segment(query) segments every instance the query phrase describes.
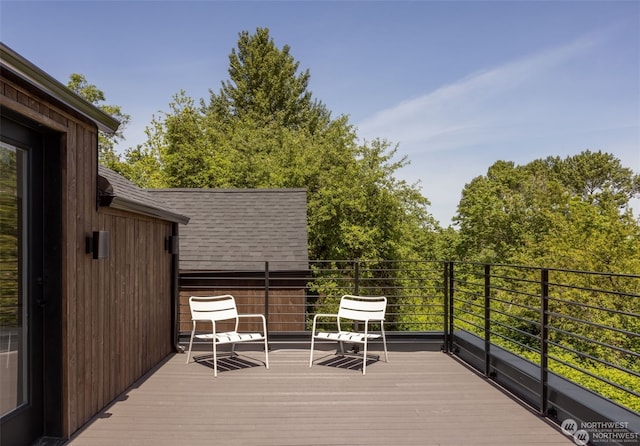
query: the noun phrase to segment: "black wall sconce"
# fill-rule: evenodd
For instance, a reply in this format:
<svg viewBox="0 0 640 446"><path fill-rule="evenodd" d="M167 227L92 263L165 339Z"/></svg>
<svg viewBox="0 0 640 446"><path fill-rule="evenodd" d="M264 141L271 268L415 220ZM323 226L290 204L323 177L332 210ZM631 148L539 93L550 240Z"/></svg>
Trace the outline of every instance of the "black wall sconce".
<svg viewBox="0 0 640 446"><path fill-rule="evenodd" d="M171 236L168 236L165 240L165 250L166 250L171 254L178 254L179 252L179 236L175 235Z"/></svg>
<svg viewBox="0 0 640 446"><path fill-rule="evenodd" d="M91 236L86 237L86 253L90 253L93 255L93 259L109 259L109 231L94 231Z"/></svg>

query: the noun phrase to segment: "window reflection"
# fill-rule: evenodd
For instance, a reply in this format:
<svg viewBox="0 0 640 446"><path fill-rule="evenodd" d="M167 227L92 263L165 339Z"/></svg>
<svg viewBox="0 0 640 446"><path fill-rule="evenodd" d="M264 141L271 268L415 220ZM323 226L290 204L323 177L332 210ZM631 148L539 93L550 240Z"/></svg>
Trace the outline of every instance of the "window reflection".
<svg viewBox="0 0 640 446"><path fill-rule="evenodd" d="M25 241L26 208L23 202L26 192L26 152L20 149L4 143L0 143L0 416L5 415L26 402L27 396L24 375L26 368L26 311L24 290L25 265L24 252Z"/></svg>

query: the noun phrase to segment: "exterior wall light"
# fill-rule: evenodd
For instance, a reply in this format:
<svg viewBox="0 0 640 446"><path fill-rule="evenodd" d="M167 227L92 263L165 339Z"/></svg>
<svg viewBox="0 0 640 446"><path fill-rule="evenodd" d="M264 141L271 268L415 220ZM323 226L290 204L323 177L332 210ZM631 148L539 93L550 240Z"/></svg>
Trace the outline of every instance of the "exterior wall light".
<svg viewBox="0 0 640 446"><path fill-rule="evenodd" d="M100 260L109 258L109 239L110 239L108 231L94 231L91 236L86 237L86 253L91 253L94 259L98 259Z"/></svg>
<svg viewBox="0 0 640 446"><path fill-rule="evenodd" d="M179 236L175 235L171 235L173 236L168 236L165 240L165 250L169 252L171 254L178 254L179 252Z"/></svg>

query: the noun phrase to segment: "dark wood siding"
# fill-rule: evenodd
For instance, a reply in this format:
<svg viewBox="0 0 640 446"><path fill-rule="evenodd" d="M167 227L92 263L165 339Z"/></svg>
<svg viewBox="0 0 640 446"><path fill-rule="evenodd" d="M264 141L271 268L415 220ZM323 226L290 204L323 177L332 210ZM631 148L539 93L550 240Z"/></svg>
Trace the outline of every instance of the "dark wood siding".
<svg viewBox="0 0 640 446"><path fill-rule="evenodd" d="M70 359L69 376L70 392L68 396L71 418L76 424L71 426L72 433L103 407L168 354L171 350L171 271L170 256L164 249L164 239L171 234L171 224L150 218L137 217L116 211L102 211L95 216L94 229L108 231L110 235L110 258L105 260L93 260L84 253L84 238L79 236L75 252L76 264L68 271L76 271L73 281L79 290L74 299L69 299L70 312L76 314L75 321L70 318L68 344Z"/></svg>
<svg viewBox="0 0 640 446"><path fill-rule="evenodd" d="M182 336L191 332L192 326L188 301L190 296L206 296L226 294L234 295L240 313L263 314L267 315L268 323L268 331L272 333L297 332L305 330L305 291L306 280L304 275L290 273L284 274L285 278L281 277L272 277L269 283L268 300L268 309L265 308L266 293L264 277L253 277L249 274L229 272L220 274L203 272L204 273L181 274L181 283L179 313L179 325ZM257 323L247 323L239 328L249 331L254 331L260 328L258 320Z"/></svg>
<svg viewBox="0 0 640 446"><path fill-rule="evenodd" d="M65 436L71 435L122 392L172 351L171 255L164 250L164 239L171 234L172 223L114 210L96 208L97 158L97 128L94 123L65 108L18 79L11 79L3 75L0 86L1 105L60 134L62 181L62 272L60 296L62 305L63 423L62 430ZM99 229L110 233L110 257L105 260L95 260L85 252L85 238Z"/></svg>

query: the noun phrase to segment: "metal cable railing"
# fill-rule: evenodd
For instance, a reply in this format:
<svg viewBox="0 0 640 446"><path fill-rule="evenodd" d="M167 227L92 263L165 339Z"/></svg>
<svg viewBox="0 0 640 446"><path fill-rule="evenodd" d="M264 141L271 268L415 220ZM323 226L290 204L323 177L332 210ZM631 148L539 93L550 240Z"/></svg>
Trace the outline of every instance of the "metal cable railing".
<svg viewBox="0 0 640 446"><path fill-rule="evenodd" d="M547 413L548 374L552 372L637 412L640 408L640 275L601 273L507 265L486 265L459 263L451 266L454 278L449 292L453 314L449 331L464 330L484 339L486 363L489 364L491 346L497 346L524 358L540 367L540 412ZM491 373L488 365L486 372Z"/></svg>
<svg viewBox="0 0 640 446"><path fill-rule="evenodd" d="M640 275L602 273L507 265L493 265L459 262L413 261L365 261L351 260L311 261L303 268L298 261L289 268L286 261L264 262L264 268L245 270L230 265L228 271L182 273L180 283L181 295L180 316L182 332L190 329L187 300L189 294L234 294L242 312L262 312L268 317L270 333L307 333L314 314L335 312L342 294L383 295L388 299L386 327L387 333L439 334L445 352L454 351L455 333L465 332L478 336L484 347L485 373L490 374L491 348L499 347L539 366L540 397L539 410L547 412L548 373L554 373L635 411L640 411ZM269 268L277 263L277 269Z"/></svg>
<svg viewBox="0 0 640 446"><path fill-rule="evenodd" d="M240 311L254 311L259 310L267 315L272 332L292 332L307 331L315 313L336 310L339 299L343 294L385 295L388 299L386 328L390 331L407 332L443 331L443 275L441 262L404 261L399 262L335 261L310 261L307 270L286 270L286 262L278 261L279 269L273 272L266 261L263 270L233 270L232 264L229 271L202 272L181 274L180 287L182 296L180 310L183 319L188 316L188 308L184 296L194 293L235 294Z"/></svg>

